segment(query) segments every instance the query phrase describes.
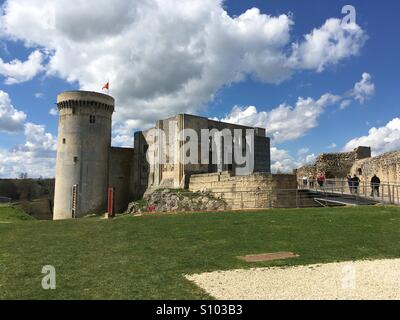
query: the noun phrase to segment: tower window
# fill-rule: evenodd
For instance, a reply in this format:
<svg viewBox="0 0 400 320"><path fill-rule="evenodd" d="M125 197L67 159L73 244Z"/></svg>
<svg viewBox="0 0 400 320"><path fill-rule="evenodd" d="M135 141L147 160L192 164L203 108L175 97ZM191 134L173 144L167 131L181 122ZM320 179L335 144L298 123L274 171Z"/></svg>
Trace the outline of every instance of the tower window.
<svg viewBox="0 0 400 320"><path fill-rule="evenodd" d="M73 160L75 164L78 162L78 157L74 157Z"/></svg>
<svg viewBox="0 0 400 320"><path fill-rule="evenodd" d="M90 124L95 124L96 122L96 116L94 115L90 115L90 119L89 120Z"/></svg>
<svg viewBox="0 0 400 320"><path fill-rule="evenodd" d="M62 142L64 143L62 144L66 144L66 139L64 138Z"/></svg>

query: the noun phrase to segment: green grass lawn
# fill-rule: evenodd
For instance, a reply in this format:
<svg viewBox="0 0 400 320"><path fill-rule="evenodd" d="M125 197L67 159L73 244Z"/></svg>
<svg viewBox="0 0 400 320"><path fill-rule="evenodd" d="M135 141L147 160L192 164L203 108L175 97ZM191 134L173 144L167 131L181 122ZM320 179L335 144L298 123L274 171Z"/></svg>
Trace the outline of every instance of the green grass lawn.
<svg viewBox="0 0 400 320"><path fill-rule="evenodd" d="M42 221L16 221L12 223L0 223L0 299L200 299L209 297L199 289L184 279L182 275L209 271L278 265L303 264L364 259L400 258L400 209L392 207L358 207L357 208L274 210L263 212L160 215L137 217L123 217L112 220L88 219L56 222ZM269 263L250 264L235 258L240 255L274 252L291 251L301 255L298 259ZM41 287L43 265L54 265L57 271L57 291L44 291ZM0 208L0 217L7 216L7 209Z"/></svg>
<svg viewBox="0 0 400 320"><path fill-rule="evenodd" d="M33 220L33 218L25 213L21 210L8 205L6 205L0 204L0 224L11 223L20 221Z"/></svg>

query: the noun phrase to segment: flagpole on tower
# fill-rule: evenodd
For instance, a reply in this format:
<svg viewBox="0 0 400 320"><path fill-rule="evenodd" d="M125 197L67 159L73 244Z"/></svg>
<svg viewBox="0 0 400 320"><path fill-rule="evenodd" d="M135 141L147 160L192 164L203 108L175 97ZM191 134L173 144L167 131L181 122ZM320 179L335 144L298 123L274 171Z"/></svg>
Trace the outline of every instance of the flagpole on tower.
<svg viewBox="0 0 400 320"><path fill-rule="evenodd" d="M102 88L103 93L105 91L109 96L110 92L110 82L108 79L108 81Z"/></svg>

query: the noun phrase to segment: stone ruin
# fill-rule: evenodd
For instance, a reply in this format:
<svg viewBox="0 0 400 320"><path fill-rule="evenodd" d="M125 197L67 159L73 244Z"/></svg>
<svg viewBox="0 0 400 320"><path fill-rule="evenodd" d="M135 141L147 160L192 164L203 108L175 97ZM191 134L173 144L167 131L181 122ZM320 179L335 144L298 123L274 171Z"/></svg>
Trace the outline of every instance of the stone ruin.
<svg viewBox="0 0 400 320"><path fill-rule="evenodd" d="M383 183L400 184L400 151L386 153L376 157L372 157L371 147L359 147L350 152L338 153L329 153L323 154L317 157L315 164L311 165L307 165L299 168L294 171L298 180L301 180L304 176L316 178L320 173L324 173L327 179L345 179L349 174L353 175L355 174L360 177L361 181L369 182L375 173L376 173Z"/></svg>
<svg viewBox="0 0 400 320"><path fill-rule="evenodd" d="M375 173L380 178L383 183L392 184L400 184L400 151L392 152L386 153L376 157L360 160L355 162L350 171L352 175L356 174L361 177L361 180L365 181L369 181Z"/></svg>

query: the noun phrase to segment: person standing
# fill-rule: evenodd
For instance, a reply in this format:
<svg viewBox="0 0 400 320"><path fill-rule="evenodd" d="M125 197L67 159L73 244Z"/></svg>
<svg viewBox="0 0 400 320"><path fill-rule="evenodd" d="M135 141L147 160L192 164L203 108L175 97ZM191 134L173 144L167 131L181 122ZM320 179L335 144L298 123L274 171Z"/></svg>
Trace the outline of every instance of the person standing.
<svg viewBox="0 0 400 320"><path fill-rule="evenodd" d="M347 178L348 186L351 194L352 194L354 190L353 189L353 179L351 175L348 175Z"/></svg>
<svg viewBox="0 0 400 320"><path fill-rule="evenodd" d="M353 189L354 193L357 194L359 193L359 189L360 181L359 177L356 175L354 175L353 179L352 177Z"/></svg>
<svg viewBox="0 0 400 320"><path fill-rule="evenodd" d="M378 198L380 195L380 187L381 181L379 177L376 174L372 177L371 182L371 191L372 189L371 196L374 197L375 197L375 193L376 194Z"/></svg>
<svg viewBox="0 0 400 320"><path fill-rule="evenodd" d="M325 177L324 173L320 173L320 174L317 179L318 184L320 188L323 188L324 186L325 181Z"/></svg>
<svg viewBox="0 0 400 320"><path fill-rule="evenodd" d="M302 180L303 180L303 188L306 189L307 189L308 185L308 177L306 176L304 176Z"/></svg>
<svg viewBox="0 0 400 320"><path fill-rule="evenodd" d="M315 179L314 175L310 175L309 178L309 185L310 189L314 189L315 185Z"/></svg>

